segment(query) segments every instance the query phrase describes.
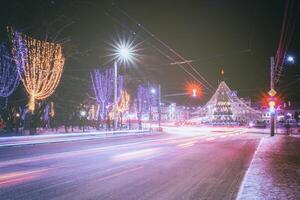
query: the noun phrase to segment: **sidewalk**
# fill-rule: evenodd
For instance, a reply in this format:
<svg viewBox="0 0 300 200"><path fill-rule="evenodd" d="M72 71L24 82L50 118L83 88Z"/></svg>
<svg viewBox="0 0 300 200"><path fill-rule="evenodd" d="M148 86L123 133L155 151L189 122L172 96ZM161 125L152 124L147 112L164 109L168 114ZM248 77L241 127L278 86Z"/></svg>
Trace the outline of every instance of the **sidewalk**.
<svg viewBox="0 0 300 200"><path fill-rule="evenodd" d="M18 136L0 137L0 147L18 146L23 145L30 145L47 143L64 142L76 141L85 140L89 140L99 138L109 138L114 137L127 136L145 134L150 134L152 133L148 130L120 130L116 131L96 131L92 132L70 133L62 133L50 134L38 135Z"/></svg>
<svg viewBox="0 0 300 200"><path fill-rule="evenodd" d="M266 137L262 139L245 176L237 198L239 200L295 200L300 199L300 137L277 135L273 137Z"/></svg>
<svg viewBox="0 0 300 200"><path fill-rule="evenodd" d="M270 134L270 129L269 127L265 128L256 128L252 127L254 128L248 128L248 131L252 133L255 133L268 134L266 135ZM291 128L290 131L293 135L299 135L300 133L300 128L296 127L298 128ZM277 134L286 135L286 129L281 127L282 128L277 128L276 133Z"/></svg>

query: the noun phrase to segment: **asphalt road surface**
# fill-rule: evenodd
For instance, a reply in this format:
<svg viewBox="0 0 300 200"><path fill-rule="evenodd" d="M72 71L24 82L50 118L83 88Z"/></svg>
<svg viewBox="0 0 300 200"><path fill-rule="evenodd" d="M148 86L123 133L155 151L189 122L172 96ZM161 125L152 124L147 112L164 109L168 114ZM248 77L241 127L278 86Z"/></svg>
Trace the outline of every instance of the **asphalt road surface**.
<svg viewBox="0 0 300 200"><path fill-rule="evenodd" d="M45 200L50 199L64 199L131 200L151 200L203 199L220 200L235 199L245 173L259 142L263 135L248 133L241 129L205 131L201 130L180 128L176 130L178 134L160 134L101 139L55 143L51 143L0 148L0 199L28 199L32 200L39 199Z"/></svg>

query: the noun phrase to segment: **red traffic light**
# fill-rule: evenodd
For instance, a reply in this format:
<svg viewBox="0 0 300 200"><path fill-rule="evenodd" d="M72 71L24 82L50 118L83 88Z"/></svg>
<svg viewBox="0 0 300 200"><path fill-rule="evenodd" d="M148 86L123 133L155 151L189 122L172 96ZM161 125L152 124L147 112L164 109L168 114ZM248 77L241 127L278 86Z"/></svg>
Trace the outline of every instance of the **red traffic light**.
<svg viewBox="0 0 300 200"><path fill-rule="evenodd" d="M197 83L193 82L187 82L185 85L185 89L186 93L192 97L197 98L198 98L202 97L203 93L202 95L203 91L202 93L202 86Z"/></svg>
<svg viewBox="0 0 300 200"><path fill-rule="evenodd" d="M192 96L195 97L197 96L197 89L193 88L195 89L192 89Z"/></svg>

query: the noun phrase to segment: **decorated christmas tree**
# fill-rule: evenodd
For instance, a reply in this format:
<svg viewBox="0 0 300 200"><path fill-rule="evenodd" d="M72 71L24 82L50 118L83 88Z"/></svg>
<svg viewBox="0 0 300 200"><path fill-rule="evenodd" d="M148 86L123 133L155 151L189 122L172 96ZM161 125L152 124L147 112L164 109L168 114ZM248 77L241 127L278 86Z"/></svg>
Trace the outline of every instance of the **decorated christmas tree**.
<svg viewBox="0 0 300 200"><path fill-rule="evenodd" d="M224 124L233 124L247 122L254 120L261 116L261 112L252 108L248 105L241 99L237 96L237 92L230 89L223 80L219 85L216 91L208 102L202 107L193 113L193 114L199 121L203 123Z"/></svg>
<svg viewBox="0 0 300 200"><path fill-rule="evenodd" d="M214 122L219 123L224 123L233 122L233 115L231 105L230 98L224 88L224 87L221 86L220 90L217 96L217 99L214 112Z"/></svg>

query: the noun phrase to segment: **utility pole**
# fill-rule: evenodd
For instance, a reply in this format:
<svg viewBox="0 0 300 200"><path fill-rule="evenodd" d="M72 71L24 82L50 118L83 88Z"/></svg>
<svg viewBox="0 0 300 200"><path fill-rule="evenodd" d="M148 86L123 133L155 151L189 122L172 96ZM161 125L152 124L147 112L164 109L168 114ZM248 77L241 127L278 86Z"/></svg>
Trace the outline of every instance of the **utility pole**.
<svg viewBox="0 0 300 200"><path fill-rule="evenodd" d="M273 55L270 59L270 91L275 91L274 74L275 76L274 71L274 59ZM275 132L275 118L276 108L274 112L270 112L271 117L270 122L270 135L273 136L274 136Z"/></svg>
<svg viewBox="0 0 300 200"><path fill-rule="evenodd" d="M117 82L118 76L118 68L116 60L114 63L114 107L115 105L114 109L116 109L117 103L118 88L117 88L118 86ZM117 130L117 122L116 113L114 113L114 129Z"/></svg>

